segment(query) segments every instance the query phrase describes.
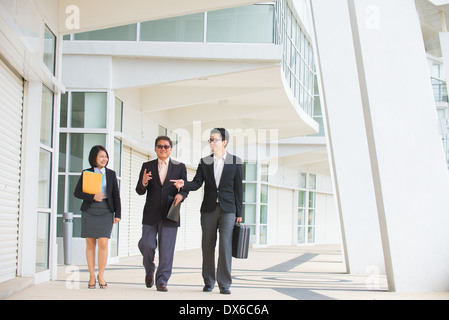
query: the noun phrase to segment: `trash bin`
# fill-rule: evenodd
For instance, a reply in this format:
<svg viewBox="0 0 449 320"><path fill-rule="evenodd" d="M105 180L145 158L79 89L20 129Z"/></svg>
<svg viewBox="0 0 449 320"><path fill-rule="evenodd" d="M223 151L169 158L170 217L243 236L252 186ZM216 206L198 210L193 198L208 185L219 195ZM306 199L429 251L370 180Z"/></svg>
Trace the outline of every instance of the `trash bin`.
<svg viewBox="0 0 449 320"><path fill-rule="evenodd" d="M63 234L64 256L64 264L67 265L71 265L72 255L72 246L73 224L73 213L71 212L65 212L63 215Z"/></svg>

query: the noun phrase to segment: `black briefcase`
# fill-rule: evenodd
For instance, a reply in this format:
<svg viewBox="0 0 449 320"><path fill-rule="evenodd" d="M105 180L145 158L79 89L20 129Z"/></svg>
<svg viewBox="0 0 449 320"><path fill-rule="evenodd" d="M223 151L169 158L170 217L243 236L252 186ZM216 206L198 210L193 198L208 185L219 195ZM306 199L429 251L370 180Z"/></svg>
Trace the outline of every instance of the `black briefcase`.
<svg viewBox="0 0 449 320"><path fill-rule="evenodd" d="M233 229L232 246L232 257L240 259L244 259L248 258L249 243L250 237L250 228L246 226L238 224L235 224Z"/></svg>

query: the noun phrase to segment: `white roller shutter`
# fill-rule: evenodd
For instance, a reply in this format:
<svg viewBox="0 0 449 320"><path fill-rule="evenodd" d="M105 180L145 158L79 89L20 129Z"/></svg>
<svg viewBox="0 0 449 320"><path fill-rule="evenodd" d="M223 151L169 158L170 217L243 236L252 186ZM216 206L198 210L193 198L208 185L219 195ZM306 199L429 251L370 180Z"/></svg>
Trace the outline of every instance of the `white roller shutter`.
<svg viewBox="0 0 449 320"><path fill-rule="evenodd" d="M148 161L149 156L132 149L128 146L123 146L122 154L121 183L122 218L120 223L119 242L119 254L121 257L139 255L140 253L137 244L141 237L142 223L142 215L146 197L138 195L135 190L136 185L142 164L143 163Z"/></svg>
<svg viewBox="0 0 449 320"><path fill-rule="evenodd" d="M203 186L199 190L190 192L186 200L182 203L181 212L181 229L179 227L176 245L176 250L184 250L197 248L201 248L201 241L202 233L200 221L200 209L203 197ZM196 174L196 169L191 169L187 168L187 178L190 182Z"/></svg>
<svg viewBox="0 0 449 320"><path fill-rule="evenodd" d="M131 157L130 201L130 209L129 242L129 255L139 255L140 251L138 248L138 241L140 240L142 233L142 220L143 210L146 200L146 195L138 195L135 189L137 183L141 168L143 163L148 161L149 159L148 155L132 150Z"/></svg>
<svg viewBox="0 0 449 320"><path fill-rule="evenodd" d="M122 209L121 216L121 220L119 224L119 256L124 257L129 256L128 244L129 230L129 210L130 174L130 165L131 149L127 146L123 145L121 159L121 178L120 185L121 205Z"/></svg>
<svg viewBox="0 0 449 320"><path fill-rule="evenodd" d="M17 271L18 245L19 217L20 189L21 154L22 138L23 89L23 79L17 76L0 59L0 110L1 114L0 121L0 225L0 283L15 278Z"/></svg>

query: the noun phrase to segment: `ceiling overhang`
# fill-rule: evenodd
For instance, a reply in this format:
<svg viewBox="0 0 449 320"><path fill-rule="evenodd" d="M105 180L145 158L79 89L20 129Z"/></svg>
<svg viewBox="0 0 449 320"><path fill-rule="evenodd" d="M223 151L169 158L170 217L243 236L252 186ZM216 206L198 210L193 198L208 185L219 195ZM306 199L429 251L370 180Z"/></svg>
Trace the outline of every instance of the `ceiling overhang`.
<svg viewBox="0 0 449 320"><path fill-rule="evenodd" d="M273 140L284 138L314 134L318 131L318 124L299 107L298 103L292 102L287 91L284 87L282 80L281 68L279 64L238 72L227 73L206 77L168 83L157 84L139 88L141 111L149 117L162 120L171 131L186 130L190 133L193 133L195 125L201 124L202 131L217 127L224 127L232 131L235 136L235 140L247 144L250 137L258 137L261 130L268 135L267 140Z"/></svg>
<svg viewBox="0 0 449 320"><path fill-rule="evenodd" d="M439 34L441 32L447 32L447 28L449 27L449 1L445 0L444 1L430 0L415 0L415 2L420 21L423 38L426 50L426 52L437 57L442 57Z"/></svg>
<svg viewBox="0 0 449 320"><path fill-rule="evenodd" d="M200 12L216 10L233 7L244 6L263 2L265 1L249 0L172 0L168 1L152 0L130 0L126 1L120 0L59 0L59 30L61 34L68 34L95 30L141 22L191 14Z"/></svg>

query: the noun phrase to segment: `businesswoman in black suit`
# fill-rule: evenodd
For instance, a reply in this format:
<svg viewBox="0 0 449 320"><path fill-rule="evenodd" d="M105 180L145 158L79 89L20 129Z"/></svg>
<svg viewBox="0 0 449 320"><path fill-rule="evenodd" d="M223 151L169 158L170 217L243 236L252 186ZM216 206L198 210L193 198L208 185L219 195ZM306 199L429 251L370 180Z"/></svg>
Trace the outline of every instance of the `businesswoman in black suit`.
<svg viewBox="0 0 449 320"><path fill-rule="evenodd" d="M89 290L96 288L95 269L95 254L98 238L98 274L97 278L101 289L107 288L107 284L104 279L104 275L108 254L108 243L112 230L113 224L118 223L121 217L121 203L119 189L115 171L111 170L106 167L108 163L109 157L106 149L102 146L97 145L92 148L89 155L89 162L92 167L85 170L104 174L101 192L94 194L90 194L82 192L83 178L82 173L75 189L74 196L83 200L81 207L82 214L81 221L81 236L86 239L86 255L90 277L88 285Z"/></svg>
<svg viewBox="0 0 449 320"><path fill-rule="evenodd" d="M242 221L243 188L242 167L241 159L225 151L229 138L229 134L225 128L216 128L211 131L209 142L210 147L213 154L201 159L193 181L177 180L171 180L177 188L186 192L198 190L204 184L204 195L201 207L202 247L203 260L202 273L205 285L203 291L208 292L212 291L217 280L221 294L231 294L230 288L232 281L231 273L232 257L232 235L234 224ZM217 229L219 234L219 253L217 269L215 274L215 250L217 239Z"/></svg>

